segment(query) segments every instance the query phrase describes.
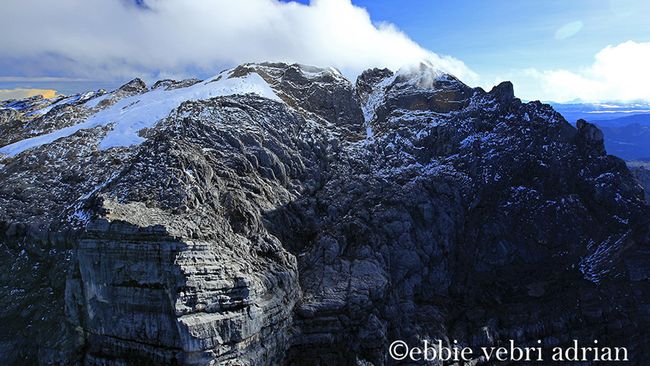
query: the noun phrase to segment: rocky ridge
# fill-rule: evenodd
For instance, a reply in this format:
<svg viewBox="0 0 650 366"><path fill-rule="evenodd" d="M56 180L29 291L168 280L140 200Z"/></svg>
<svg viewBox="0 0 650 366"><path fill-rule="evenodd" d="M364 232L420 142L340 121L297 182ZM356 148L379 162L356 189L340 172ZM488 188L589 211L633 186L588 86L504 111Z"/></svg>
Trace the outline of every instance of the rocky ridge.
<svg viewBox="0 0 650 366"><path fill-rule="evenodd" d="M336 70L284 64L245 64L205 81L160 81L150 89L137 79L112 92L91 93L53 101L34 99L0 104L0 201L1 295L0 318L7 329L0 337L0 358L3 364L84 364L91 365L146 364L391 364L386 347L397 338L413 344L425 339L455 340L473 347L498 344L512 338L521 344L565 345L575 338L627 346L636 366L648 359L650 218L643 191L621 159L606 154L599 129L581 120L573 127L549 106L538 102L521 103L507 81L488 91L468 86L426 64L398 71L368 69L353 85ZM139 131L140 142L101 147L109 133L119 129L120 119L93 125L16 153L13 144L76 125L98 113L118 107L128 110L164 93L210 87L226 80L251 80L258 75L275 94L245 94L234 89L180 102L166 117Z"/></svg>

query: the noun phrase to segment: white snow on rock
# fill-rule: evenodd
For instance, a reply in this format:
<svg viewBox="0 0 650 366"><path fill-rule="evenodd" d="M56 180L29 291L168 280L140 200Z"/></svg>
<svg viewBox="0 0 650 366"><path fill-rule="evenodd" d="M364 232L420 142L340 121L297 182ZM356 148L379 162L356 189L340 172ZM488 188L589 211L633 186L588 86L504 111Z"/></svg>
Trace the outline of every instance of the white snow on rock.
<svg viewBox="0 0 650 366"><path fill-rule="evenodd" d="M323 68L307 65L301 64L297 64L301 72L304 76L311 79L324 76L325 75L329 75L337 79L342 80L346 80L339 70L333 67Z"/></svg>
<svg viewBox="0 0 650 366"><path fill-rule="evenodd" d="M229 78L232 70L227 70L213 78L186 88L167 90L158 89L122 99L113 105L92 115L84 122L43 135L23 140L0 148L0 155L14 156L28 149L50 143L60 138L68 136L80 130L113 124L113 128L98 145L100 149L138 144L145 140L137 134L143 129L152 127L160 120L168 116L170 112L186 101L207 99L219 96L254 93L260 96L281 102L281 100L264 80L255 72L239 78Z"/></svg>
<svg viewBox="0 0 650 366"><path fill-rule="evenodd" d="M84 105L87 108L95 108L99 103L108 98L113 94L111 93L107 93L91 99L85 102Z"/></svg>
<svg viewBox="0 0 650 366"><path fill-rule="evenodd" d="M374 118L377 107L382 103L385 96L385 89L389 86L396 80L397 74L392 75L379 82L368 97L368 99L365 104L362 105L362 109L366 123L368 123Z"/></svg>
<svg viewBox="0 0 650 366"><path fill-rule="evenodd" d="M371 122L375 118L377 107L383 103L387 93L387 89L395 87L403 89L409 87L420 90L433 88L436 81L449 77L446 73L428 61L423 61L417 64L404 66L399 69L391 76L387 77L376 85L366 101L362 106L362 110L366 125L366 133L368 140L373 137Z"/></svg>
<svg viewBox="0 0 650 366"><path fill-rule="evenodd" d="M66 97L48 106L27 114L27 116L33 116L31 115L38 116L46 114L56 107L60 106L74 103L84 98L88 98L88 97L92 96L93 92L88 92L83 94L78 94Z"/></svg>

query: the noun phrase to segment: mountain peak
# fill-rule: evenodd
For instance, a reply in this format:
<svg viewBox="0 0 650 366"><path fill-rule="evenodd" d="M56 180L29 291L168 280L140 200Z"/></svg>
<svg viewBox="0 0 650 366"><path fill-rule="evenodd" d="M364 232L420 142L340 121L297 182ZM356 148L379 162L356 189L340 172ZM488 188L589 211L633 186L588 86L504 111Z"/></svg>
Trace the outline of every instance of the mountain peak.
<svg viewBox="0 0 650 366"><path fill-rule="evenodd" d="M492 88L489 93L494 96L498 101L503 102L509 101L515 98L513 84L509 81L503 81L497 85Z"/></svg>
<svg viewBox="0 0 650 366"><path fill-rule="evenodd" d="M202 82L162 82L150 91L139 80L112 92L72 96L47 105L44 114L4 107L0 113L0 145L8 135L18 137L0 149L0 175L0 260L4 275L1 318L9 338L0 349L29 350L21 361L1 364L36 364L35 354L47 364L73 363L83 359L101 365L148 364L385 364L387 348L394 339L454 339L470 347L507 343L512 334L524 345L542 338L568 341L567 328L587 339L630 346L630 356L645 360L638 349L648 344L647 337L630 337L630 329L648 329L646 302L650 289L647 208L640 188L621 160L604 154L600 130L581 120L575 129L550 107L539 102L520 103L508 81L487 92L472 88L426 64L395 73L385 69L370 69L359 76L355 88L333 69L268 63L241 65Z"/></svg>
<svg viewBox="0 0 650 366"><path fill-rule="evenodd" d="M139 78L135 78L119 87L118 90L126 93L133 94L141 93L147 91L147 86L145 82Z"/></svg>

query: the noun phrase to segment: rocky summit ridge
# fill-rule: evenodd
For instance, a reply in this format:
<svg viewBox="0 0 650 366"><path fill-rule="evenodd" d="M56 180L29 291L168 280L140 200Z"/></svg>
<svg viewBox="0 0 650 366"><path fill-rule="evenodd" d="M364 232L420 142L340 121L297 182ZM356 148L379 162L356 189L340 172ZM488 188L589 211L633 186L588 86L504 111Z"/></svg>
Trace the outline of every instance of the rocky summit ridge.
<svg viewBox="0 0 650 366"><path fill-rule="evenodd" d="M580 120L574 127L548 105L516 99L511 82L504 82L487 92L425 65L395 73L386 69L366 70L353 85L335 69L277 63L243 64L207 80L159 81L150 89L138 78L111 92L100 91L52 100L38 98L0 103L0 322L0 362L4 365L34 364L93 365L161 364L206 365L393 365L386 349L397 338L414 344L426 339L456 340L471 347L502 344L511 338L520 344L567 345L574 339L628 347L633 365L646 365L650 356L650 217L643 190L622 160L606 154L599 128Z"/></svg>

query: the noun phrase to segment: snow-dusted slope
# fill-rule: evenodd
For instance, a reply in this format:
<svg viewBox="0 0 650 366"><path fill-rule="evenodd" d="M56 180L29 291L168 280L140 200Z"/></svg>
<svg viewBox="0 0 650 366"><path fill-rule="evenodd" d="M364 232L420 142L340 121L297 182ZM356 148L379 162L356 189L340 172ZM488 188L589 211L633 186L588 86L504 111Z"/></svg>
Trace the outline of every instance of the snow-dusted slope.
<svg viewBox="0 0 650 366"><path fill-rule="evenodd" d="M241 65L211 82L162 81L149 88L138 78L108 94L57 106L38 118L23 118L25 114L59 101L15 101L0 110L0 144L6 145L40 135L78 132L0 162L0 281L0 365L68 364L113 365L137 364L224 365L388 365L386 351L395 339L452 339L473 348L516 340L518 344L570 345L573 339L628 346L633 366L646 366L650 355L650 209L643 200L643 192L621 160L606 154L601 131L583 120L573 127L547 104L520 101L507 81L488 91L471 87L426 65L413 72L374 69L365 71L353 86L332 69L269 63ZM234 95L191 101L197 98L250 91L272 97L276 94L284 103L255 95ZM148 140L130 148L97 148L141 142L138 129L156 124L140 134ZM364 139L364 125L371 128L372 138Z"/></svg>
<svg viewBox="0 0 650 366"><path fill-rule="evenodd" d="M100 149L138 144L145 140L138 134L141 130L152 127L155 123L169 115L171 111L187 101L208 99L214 97L228 95L253 93L273 100L281 101L265 81L258 74L252 73L242 77L231 77L231 70L227 70L206 81L184 88L168 90L157 89L122 99L111 106L96 113L81 123L54 131L50 133L23 140L0 148L0 154L11 156L18 154L28 149L52 142L62 137L68 136L80 130L113 124L112 129L99 144ZM93 108L107 96L101 96L86 102L86 107Z"/></svg>

